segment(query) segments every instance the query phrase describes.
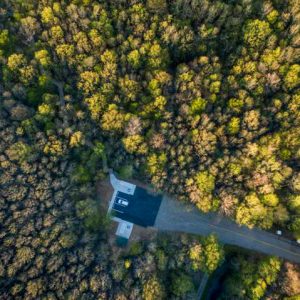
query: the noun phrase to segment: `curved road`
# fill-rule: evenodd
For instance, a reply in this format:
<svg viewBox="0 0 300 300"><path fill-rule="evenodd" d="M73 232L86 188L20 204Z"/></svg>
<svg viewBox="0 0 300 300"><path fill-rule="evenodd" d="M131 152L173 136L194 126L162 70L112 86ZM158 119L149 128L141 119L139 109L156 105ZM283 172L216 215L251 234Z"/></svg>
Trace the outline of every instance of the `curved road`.
<svg viewBox="0 0 300 300"><path fill-rule="evenodd" d="M181 203L166 196L164 196L154 225L159 230L183 232L202 235L207 235L213 233L217 235L220 241L226 244L230 244L260 252L270 255L274 255L300 264L300 245L271 233L257 229L250 229L244 226L239 226L234 222L217 214L203 214L198 209L191 205Z"/></svg>

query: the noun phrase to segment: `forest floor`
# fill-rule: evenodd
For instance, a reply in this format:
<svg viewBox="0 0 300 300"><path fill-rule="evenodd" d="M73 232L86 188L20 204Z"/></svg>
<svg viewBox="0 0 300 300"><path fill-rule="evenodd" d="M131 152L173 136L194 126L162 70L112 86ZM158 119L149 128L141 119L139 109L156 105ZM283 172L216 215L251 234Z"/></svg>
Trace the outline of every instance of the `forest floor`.
<svg viewBox="0 0 300 300"><path fill-rule="evenodd" d="M99 198L100 208L107 211L109 206L109 203L113 194L114 191L113 188L110 183L109 178L107 178L103 180L97 182L96 188L98 197Z"/></svg>

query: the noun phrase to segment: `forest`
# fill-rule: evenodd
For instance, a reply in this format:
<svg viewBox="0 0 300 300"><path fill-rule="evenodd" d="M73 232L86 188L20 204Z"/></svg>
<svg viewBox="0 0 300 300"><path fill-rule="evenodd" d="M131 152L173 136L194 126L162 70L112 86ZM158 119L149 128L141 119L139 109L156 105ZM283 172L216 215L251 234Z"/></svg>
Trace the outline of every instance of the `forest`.
<svg viewBox="0 0 300 300"><path fill-rule="evenodd" d="M102 299L125 300L194 299L197 288L194 279L202 273L212 273L225 262L227 253L235 252L229 271L223 283L218 298L224 299L300 299L300 265L253 253L240 253L219 243L213 234L207 237L159 235L155 240L132 243L127 251L120 250L112 254L108 239L109 220L100 208L95 184L107 177L106 164L124 178L137 178L162 193L167 193L184 202L191 202L202 212L217 212L242 225L273 231L279 228L293 241L300 239L300 0L0 0L0 299Z"/></svg>

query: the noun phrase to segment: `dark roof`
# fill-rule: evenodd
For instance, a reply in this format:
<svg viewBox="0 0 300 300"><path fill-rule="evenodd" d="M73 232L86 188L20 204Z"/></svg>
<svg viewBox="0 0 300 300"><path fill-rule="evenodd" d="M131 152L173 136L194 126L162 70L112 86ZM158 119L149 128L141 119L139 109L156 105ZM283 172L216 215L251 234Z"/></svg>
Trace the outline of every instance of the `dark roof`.
<svg viewBox="0 0 300 300"><path fill-rule="evenodd" d="M114 202L112 212L115 216L123 220L145 227L154 225L155 221L162 199L162 195L151 195L144 189L136 186L135 190L134 195L129 195L125 193L121 192L117 192ZM116 202L121 198L128 201L128 206L124 206Z"/></svg>
<svg viewBox="0 0 300 300"><path fill-rule="evenodd" d="M123 237L117 236L116 238L116 242L117 246L121 247L125 247L128 243L128 239L127 239Z"/></svg>

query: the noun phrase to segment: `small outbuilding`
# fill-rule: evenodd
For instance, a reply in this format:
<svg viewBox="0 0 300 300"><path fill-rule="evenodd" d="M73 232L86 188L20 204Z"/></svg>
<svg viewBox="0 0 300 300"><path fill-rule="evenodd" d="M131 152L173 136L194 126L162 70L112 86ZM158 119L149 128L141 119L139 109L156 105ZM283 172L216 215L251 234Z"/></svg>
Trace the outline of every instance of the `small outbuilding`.
<svg viewBox="0 0 300 300"><path fill-rule="evenodd" d="M123 221L119 223L118 226L116 233L117 236L122 237L128 239L129 239L130 236L133 228L133 224L129 222Z"/></svg>

